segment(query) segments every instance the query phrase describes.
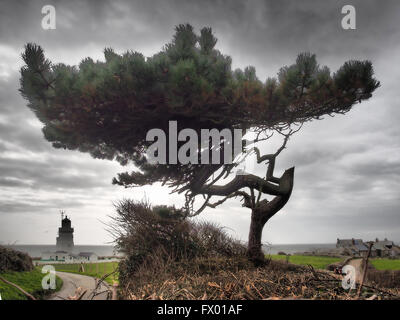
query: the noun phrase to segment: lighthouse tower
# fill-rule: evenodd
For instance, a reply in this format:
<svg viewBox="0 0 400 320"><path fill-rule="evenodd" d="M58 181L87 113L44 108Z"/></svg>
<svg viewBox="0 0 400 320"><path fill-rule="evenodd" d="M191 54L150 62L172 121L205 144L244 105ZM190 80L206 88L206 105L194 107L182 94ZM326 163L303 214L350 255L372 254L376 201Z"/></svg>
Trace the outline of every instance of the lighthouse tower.
<svg viewBox="0 0 400 320"><path fill-rule="evenodd" d="M71 221L66 215L64 219L64 212L61 212L61 221L62 225L58 232L58 236L56 240L56 243L57 251L65 251L71 253L72 253L74 247L73 236L74 229L71 226Z"/></svg>

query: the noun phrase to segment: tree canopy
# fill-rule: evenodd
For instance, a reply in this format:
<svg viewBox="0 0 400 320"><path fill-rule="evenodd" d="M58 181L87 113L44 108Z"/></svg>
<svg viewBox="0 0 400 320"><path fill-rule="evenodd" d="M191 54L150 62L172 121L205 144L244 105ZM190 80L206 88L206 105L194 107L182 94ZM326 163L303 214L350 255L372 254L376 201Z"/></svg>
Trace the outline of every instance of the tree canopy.
<svg viewBox="0 0 400 320"><path fill-rule="evenodd" d="M140 52L128 51L119 55L110 48L104 50L105 61L94 61L90 58L84 58L78 66L70 66L62 63L54 64L47 60L41 47L31 43L27 44L22 55L26 65L21 68L21 93L29 102L29 107L43 124L44 137L56 147L90 153L94 158L115 159L123 165L130 163L136 165L139 170L131 173L122 173L113 182L126 186L136 186L162 181L181 190L194 190L194 183L201 184L222 166L186 165L153 165L148 163L145 152L150 143L144 138L151 128L159 128L167 132L169 120L177 120L178 129L185 127L198 131L202 129L252 129L258 132L269 130L285 130L290 126L337 113L347 113L355 103L368 99L380 83L373 77L372 63L368 61L349 61L332 74L327 66L318 66L315 54L301 53L293 64L281 68L277 76L263 81L257 78L255 67L232 70L230 57L215 48L217 41L210 28L203 28L197 35L190 24L177 25L172 41L164 46L161 51L146 59Z"/></svg>

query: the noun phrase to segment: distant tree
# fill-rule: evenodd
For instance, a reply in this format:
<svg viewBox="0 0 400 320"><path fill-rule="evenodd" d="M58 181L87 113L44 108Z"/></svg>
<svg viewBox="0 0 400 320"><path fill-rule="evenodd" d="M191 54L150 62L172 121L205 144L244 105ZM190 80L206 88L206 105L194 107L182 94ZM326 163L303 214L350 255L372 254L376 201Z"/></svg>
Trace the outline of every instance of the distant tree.
<svg viewBox="0 0 400 320"><path fill-rule="evenodd" d="M264 83L258 79L254 67L232 70L230 57L215 49L216 40L210 28L203 28L198 36L190 24L177 25L172 41L164 46L160 52L148 58L137 52L129 51L121 55L108 48L104 50L105 62L85 58L78 66L53 64L45 58L42 47L28 43L22 56L26 64L21 70L21 93L29 102L28 106L43 124L44 137L55 147L90 153L93 158L116 160L122 165L134 164L138 170L119 174L112 183L128 187L140 186L161 182L177 192L185 194L185 210L187 217L198 214L207 207L214 208L230 198L241 197L244 205L252 211L248 245L248 256L255 262L264 261L261 246L261 235L265 223L286 204L292 192L294 175L294 168L287 169L280 178L274 176L276 158L285 147L290 136L300 128L303 123L329 115L346 113L358 102L370 98L380 82L373 78L372 64L368 61L348 61L333 75L327 67L318 66L315 55L308 53L299 54L294 64L280 68L277 78L268 78ZM200 129L232 129L251 130L257 134L255 139L243 149L244 158L252 153L256 154L258 163L268 163L265 178L251 174L237 175L228 183L221 185L239 163L223 164L223 151L220 164L151 164L146 155L146 150L152 142L146 141L146 134L150 129L159 128L167 132L170 120L177 121L178 129L192 128L200 135ZM275 153L261 155L257 143L268 138L275 132L282 133L284 143ZM204 199L202 206L194 205L194 199L201 195ZM223 197L212 204L211 197ZM267 199L264 195L272 195L273 199ZM221 140L221 150L225 146Z"/></svg>

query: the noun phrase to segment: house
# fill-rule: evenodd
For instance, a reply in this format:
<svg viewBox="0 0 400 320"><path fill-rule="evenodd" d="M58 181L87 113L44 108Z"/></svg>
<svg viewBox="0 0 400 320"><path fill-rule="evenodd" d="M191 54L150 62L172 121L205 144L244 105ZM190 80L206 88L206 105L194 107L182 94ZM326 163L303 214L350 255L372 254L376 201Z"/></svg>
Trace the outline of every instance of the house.
<svg viewBox="0 0 400 320"><path fill-rule="evenodd" d="M91 252L80 252L78 255L79 259L82 261L88 261L93 262L91 261L96 261L98 260L98 256L95 253Z"/></svg>
<svg viewBox="0 0 400 320"><path fill-rule="evenodd" d="M355 238L349 239L339 239L338 237L336 245L337 248L346 247L351 247L355 245L362 245L364 244L362 239L353 239Z"/></svg>
<svg viewBox="0 0 400 320"><path fill-rule="evenodd" d="M375 241L370 242L366 243L361 239L353 239L337 239L336 248L341 249L341 253L346 255L359 256L366 256L368 252L369 248L369 243L372 243L370 257L379 257L400 256L400 247L396 246L393 241L391 241L385 238L383 241L376 238Z"/></svg>
<svg viewBox="0 0 400 320"><path fill-rule="evenodd" d="M57 251L55 252L43 252L42 254L41 261L48 261L64 263L90 262L98 261L98 257L95 253L91 252L80 252L80 253L76 255L76 254L69 253L65 251Z"/></svg>
<svg viewBox="0 0 400 320"><path fill-rule="evenodd" d="M74 256L71 254L65 251L60 251L50 252L46 251L48 252L43 252L42 255L41 260L44 261L48 261L67 262L73 262L74 260Z"/></svg>
<svg viewBox="0 0 400 320"><path fill-rule="evenodd" d="M366 255L368 251L368 247L367 246L363 241L362 239L353 239L355 238L349 239L341 239L337 238L336 248L341 249L343 249L342 250L344 254L355 256L362 256Z"/></svg>
<svg viewBox="0 0 400 320"><path fill-rule="evenodd" d="M386 238L382 241L380 241L377 237L373 245L373 249L376 250L376 256L381 257L394 255L394 243Z"/></svg>

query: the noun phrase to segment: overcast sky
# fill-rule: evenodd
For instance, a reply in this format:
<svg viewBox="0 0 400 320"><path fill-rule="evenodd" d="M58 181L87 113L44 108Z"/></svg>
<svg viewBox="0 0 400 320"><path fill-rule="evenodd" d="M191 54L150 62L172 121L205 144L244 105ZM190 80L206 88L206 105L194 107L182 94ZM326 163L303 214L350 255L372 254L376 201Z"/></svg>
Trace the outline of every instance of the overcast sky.
<svg viewBox="0 0 400 320"><path fill-rule="evenodd" d="M0 244L54 244L60 218L58 210L63 209L72 217L76 244L103 244L111 240L103 225L113 213L113 202L125 198L141 199L146 196L153 204L182 204L181 195L169 195L168 189L157 186L126 190L111 184L112 177L126 169L113 162L91 159L89 155L73 151L55 150L43 137L40 124L19 94L19 69L22 65L20 55L26 42L35 42L43 47L47 56L54 62L77 64L84 57L103 59L102 49L111 46L118 52L133 49L149 56L160 50L171 39L175 24L189 22L198 30L204 26L211 26L219 40L216 48L232 57L234 67L256 66L259 79L275 76L281 66L293 63L299 52L310 51L316 54L319 62L334 71L349 59L370 59L373 63L376 74L382 85L370 100L357 105L349 114L306 124L289 142L288 147L277 161L278 174L291 166L296 166L294 191L288 204L266 224L262 241L272 243L333 243L337 237L370 239L386 237L400 242L400 126L399 86L400 68L400 1L395 1L198 1L4 1L0 1ZM199 218L218 222L239 239L247 240L250 212L233 199L217 209L206 210ZM356 9L356 30L342 30L341 25L341 7L351 3ZM43 30L41 9L46 3L56 7L56 30ZM276 142L263 144L263 151L274 151ZM265 167L256 167L256 174L265 175Z"/></svg>

